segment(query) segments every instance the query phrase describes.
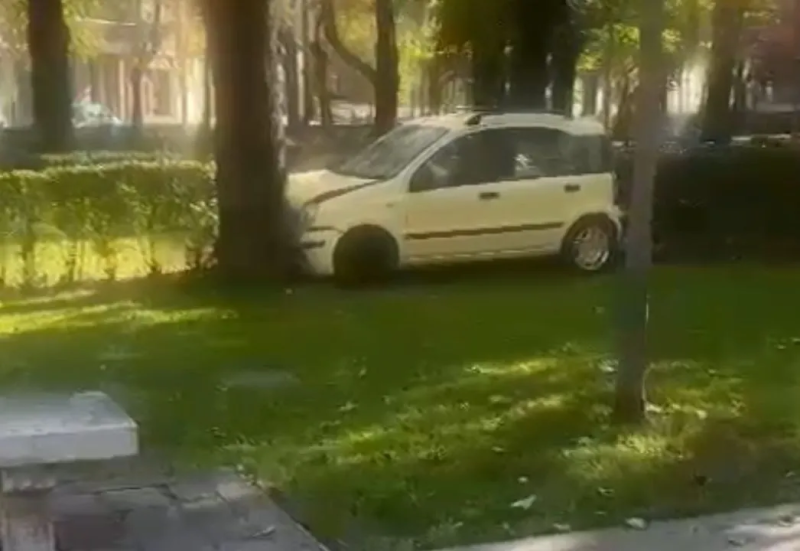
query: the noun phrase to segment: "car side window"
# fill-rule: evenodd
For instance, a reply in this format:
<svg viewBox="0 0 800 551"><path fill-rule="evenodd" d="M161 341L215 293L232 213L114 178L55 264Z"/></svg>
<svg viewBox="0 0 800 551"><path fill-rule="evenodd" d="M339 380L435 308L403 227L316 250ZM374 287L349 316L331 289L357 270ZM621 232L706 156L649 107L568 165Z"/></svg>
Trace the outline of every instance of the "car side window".
<svg viewBox="0 0 800 551"><path fill-rule="evenodd" d="M571 175L576 173L575 161L571 151L573 136L556 129L538 127L540 128L520 128L512 130L515 155L514 160L514 174L516 179L523 179L533 177L553 177Z"/></svg>
<svg viewBox="0 0 800 551"><path fill-rule="evenodd" d="M508 179L513 172L513 151L510 147L505 131L495 130L482 130L459 138L445 145L436 152L416 171L411 181L410 191L416 192L489 183Z"/></svg>

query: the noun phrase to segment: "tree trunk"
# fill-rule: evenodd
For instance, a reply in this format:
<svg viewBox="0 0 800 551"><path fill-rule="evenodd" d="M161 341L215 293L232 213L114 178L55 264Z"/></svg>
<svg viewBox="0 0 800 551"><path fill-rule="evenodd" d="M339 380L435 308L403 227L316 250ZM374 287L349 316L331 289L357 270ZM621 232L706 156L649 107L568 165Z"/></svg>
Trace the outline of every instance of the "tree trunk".
<svg viewBox="0 0 800 551"><path fill-rule="evenodd" d="M557 111L569 116L573 115L575 81L577 76L577 66L582 44L580 44L581 36L574 20L576 15L568 0L561 0L555 7L555 23L551 40L551 96L552 108Z"/></svg>
<svg viewBox="0 0 800 551"><path fill-rule="evenodd" d="M597 114L599 82L599 78L598 74L593 72L594 73L585 74L582 78L583 87L582 90L582 116L593 116Z"/></svg>
<svg viewBox="0 0 800 551"><path fill-rule="evenodd" d="M651 232L653 191L659 144L661 118L660 97L664 84L661 36L663 27L664 0L649 0L644 6L640 26L641 47L640 54L640 84L637 91L636 128L636 147L634 161L634 178L629 215L625 267L620 279L619 316L619 364L617 376L614 409L615 418L621 422L641 423L645 417L645 378L647 366L646 341L648 317L648 275L652 260L652 237Z"/></svg>
<svg viewBox="0 0 800 551"><path fill-rule="evenodd" d="M551 57L552 69L552 108L569 116L572 115L574 100L574 88L577 71L577 64L580 51L578 40L578 34L573 28L571 23L567 23L557 30L557 35Z"/></svg>
<svg viewBox="0 0 800 551"><path fill-rule="evenodd" d="M315 111L313 87L313 77L314 57L311 48L311 33L309 0L301 0L301 7L302 11L301 18L302 45L303 57L303 117L306 125L315 118Z"/></svg>
<svg viewBox="0 0 800 551"><path fill-rule="evenodd" d="M742 9L729 1L716 0L712 15L713 39L708 82L708 91L704 108L702 140L729 144L733 131L733 125L731 109L731 98L734 82L734 71L744 14Z"/></svg>
<svg viewBox="0 0 800 551"><path fill-rule="evenodd" d="M443 62L440 56L436 55L428 62L426 69L426 75L428 114L433 115L437 115L441 112L442 100L442 87L443 87L441 66Z"/></svg>
<svg viewBox="0 0 800 551"><path fill-rule="evenodd" d="M188 58L187 45L186 26L188 18L187 7L187 0L178 0L177 10L178 14L176 24L176 36L178 60L178 75L180 99L180 104L181 124L185 127L188 123L189 115L188 111L189 107Z"/></svg>
<svg viewBox="0 0 800 551"><path fill-rule="evenodd" d="M90 100L95 103L101 103L101 97L100 93L101 87L101 79L100 72L98 69L98 59L92 59L88 61L88 65L90 85Z"/></svg>
<svg viewBox="0 0 800 551"><path fill-rule="evenodd" d="M42 152L61 152L69 150L73 142L72 111L72 100L69 64L69 55L70 34L64 18L62 0L29 0L27 4L28 25L27 30L27 37L31 61L31 77L34 127L38 135L39 146Z"/></svg>
<svg viewBox="0 0 800 551"><path fill-rule="evenodd" d="M284 92L286 100L287 128L291 132L296 132L299 128L301 123L300 106L300 83L298 57L298 49L293 30L287 27L282 27L280 35L280 41L283 47L283 64L285 79L285 88Z"/></svg>
<svg viewBox="0 0 800 551"><path fill-rule="evenodd" d="M486 107L499 106L506 103L505 91L506 85L506 79L504 63L505 59L504 46L503 42L497 41L493 43L485 40L475 40L472 44L471 73L472 79L472 103L476 106Z"/></svg>
<svg viewBox="0 0 800 551"><path fill-rule="evenodd" d="M614 88L613 73L614 59L616 55L616 46L617 38L615 29L613 24L607 25L606 47L603 52L602 67L603 92L602 113L603 123L606 130L611 130Z"/></svg>
<svg viewBox="0 0 800 551"><path fill-rule="evenodd" d="M129 77L129 81L131 89L131 121L134 133L138 137L142 136L144 124L143 101L143 76L144 71L138 62L134 61L133 67L131 69Z"/></svg>
<svg viewBox="0 0 800 551"><path fill-rule="evenodd" d="M315 39L311 46L314 68L314 84L315 86L321 125L325 128L329 128L333 123L333 119L330 94L328 88L328 55L321 43L322 38L321 28L318 24L315 34Z"/></svg>
<svg viewBox="0 0 800 551"><path fill-rule="evenodd" d="M509 105L518 108L541 109L547 107L546 92L549 80L547 62L549 51L550 32L552 27L553 17L551 2L543 3L526 0L515 0L513 10L515 26L512 30L511 49L509 64Z"/></svg>
<svg viewBox="0 0 800 551"><path fill-rule="evenodd" d="M279 129L274 128L277 105L268 84L267 67L274 65L272 48L266 46L271 23L267 0L206 0L210 36L216 112L215 138L216 176L219 207L219 233L216 250L218 268L229 281L253 281L283 275L286 260L283 195L285 175L276 138Z"/></svg>
<svg viewBox="0 0 800 551"><path fill-rule="evenodd" d="M212 126L211 122L213 109L213 74L211 58L211 54L213 46L210 39L210 33L206 30L205 45L205 51L206 53L203 65L203 107L201 124L201 128L207 137L210 137L211 130Z"/></svg>
<svg viewBox="0 0 800 551"><path fill-rule="evenodd" d="M397 118L399 83L399 56L396 37L396 27L393 0L375 0L375 19L377 34L375 49L376 69L376 79L374 83L375 116L374 121L374 134L379 136L389 131L395 126Z"/></svg>

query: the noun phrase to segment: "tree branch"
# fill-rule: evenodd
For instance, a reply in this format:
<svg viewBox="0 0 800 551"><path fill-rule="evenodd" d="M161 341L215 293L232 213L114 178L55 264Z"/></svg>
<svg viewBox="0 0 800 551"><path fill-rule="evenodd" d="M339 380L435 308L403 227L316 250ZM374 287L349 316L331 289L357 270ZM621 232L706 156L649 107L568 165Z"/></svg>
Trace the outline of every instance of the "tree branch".
<svg viewBox="0 0 800 551"><path fill-rule="evenodd" d="M348 49L339 36L336 20L336 16L334 4L334 0L320 0L320 11L319 15L325 38L332 49L345 63L360 73L374 85L377 79L377 70Z"/></svg>

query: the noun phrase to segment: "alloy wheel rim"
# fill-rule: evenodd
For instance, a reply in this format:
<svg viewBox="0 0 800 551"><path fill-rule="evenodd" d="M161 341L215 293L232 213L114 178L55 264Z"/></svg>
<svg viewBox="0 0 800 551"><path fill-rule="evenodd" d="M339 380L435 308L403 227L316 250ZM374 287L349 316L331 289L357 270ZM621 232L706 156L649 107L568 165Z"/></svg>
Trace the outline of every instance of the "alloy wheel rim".
<svg viewBox="0 0 800 551"><path fill-rule="evenodd" d="M595 271L601 269L606 263L610 255L610 241L608 233L597 227L589 227L582 230L574 239L574 262L580 268L587 271Z"/></svg>

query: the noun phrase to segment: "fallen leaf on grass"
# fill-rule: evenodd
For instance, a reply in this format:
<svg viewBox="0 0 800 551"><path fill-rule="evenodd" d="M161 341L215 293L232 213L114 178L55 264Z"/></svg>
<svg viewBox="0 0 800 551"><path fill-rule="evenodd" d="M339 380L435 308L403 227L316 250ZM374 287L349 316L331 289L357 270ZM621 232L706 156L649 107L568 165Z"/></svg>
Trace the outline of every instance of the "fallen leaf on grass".
<svg viewBox="0 0 800 551"><path fill-rule="evenodd" d="M647 521L641 518L636 517L632 517L625 520L625 525L630 528L637 530L644 530L648 527Z"/></svg>
<svg viewBox="0 0 800 551"><path fill-rule="evenodd" d="M729 537L727 540L728 545L735 547L743 547L748 544L748 539L741 537Z"/></svg>
<svg viewBox="0 0 800 551"><path fill-rule="evenodd" d="M510 507L513 508L525 510L529 510L537 500L539 498L535 495L531 495L527 497L516 501L511 504Z"/></svg>
<svg viewBox="0 0 800 551"><path fill-rule="evenodd" d="M347 402L347 403L339 407L339 411L342 412L349 412L355 410L358 406L352 402Z"/></svg>

